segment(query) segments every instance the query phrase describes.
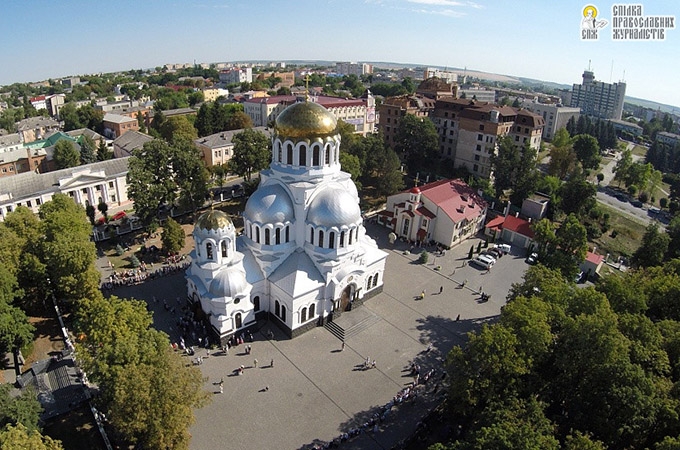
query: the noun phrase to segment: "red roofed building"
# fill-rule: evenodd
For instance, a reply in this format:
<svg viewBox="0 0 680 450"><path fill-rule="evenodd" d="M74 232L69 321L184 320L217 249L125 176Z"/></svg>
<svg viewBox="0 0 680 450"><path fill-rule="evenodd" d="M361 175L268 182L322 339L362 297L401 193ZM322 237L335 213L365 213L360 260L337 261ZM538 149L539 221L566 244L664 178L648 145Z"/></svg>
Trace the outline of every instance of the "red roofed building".
<svg viewBox="0 0 680 450"><path fill-rule="evenodd" d="M588 251L586 255L586 258L580 266L580 270L589 278L594 275L598 274L604 262L604 256Z"/></svg>
<svg viewBox="0 0 680 450"><path fill-rule="evenodd" d="M531 221L512 215L507 216L498 216L488 222L485 226L485 234L495 239L500 239L512 245L527 249L534 241L534 232L531 227Z"/></svg>
<svg viewBox="0 0 680 450"><path fill-rule="evenodd" d="M461 180L442 180L411 189L388 197L386 210L380 213L379 221L393 230L396 235L412 241L434 241L447 247L451 247L476 234L483 227L487 211L487 204L476 191Z"/></svg>

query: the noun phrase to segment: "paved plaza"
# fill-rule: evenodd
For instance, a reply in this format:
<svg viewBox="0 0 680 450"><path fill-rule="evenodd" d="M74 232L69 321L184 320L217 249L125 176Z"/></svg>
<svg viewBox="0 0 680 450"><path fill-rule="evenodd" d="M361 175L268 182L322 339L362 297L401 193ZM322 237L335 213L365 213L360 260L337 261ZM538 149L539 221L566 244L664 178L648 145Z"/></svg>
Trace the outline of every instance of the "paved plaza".
<svg viewBox="0 0 680 450"><path fill-rule="evenodd" d="M205 349L199 349L196 355L205 357L200 368L206 378L205 389L214 394L210 405L196 411L196 423L190 430L192 434L191 449L299 449L320 440L329 441L352 428L362 425L413 380L407 370L411 362L420 363L423 372L433 368L438 371L435 380L441 379L443 358L453 346L463 343L467 332L497 317L511 284L521 281L526 268L523 249L513 249L513 253L500 258L489 273L466 264L470 245L477 245L480 239L471 239L435 259L431 253L428 265L418 264L418 248L411 254L404 254L407 245L400 242L390 245L386 238L389 231L370 223L367 230L389 254L386 267L384 291L355 310L343 314L339 320L349 322L359 317L364 326L347 336L345 349L341 351L341 341L322 326L294 339L288 339L272 324L262 323L260 332L255 332L251 355L246 355L243 345L232 348L227 355L215 350L208 357ZM392 448L414 431L419 420L442 399L442 390L433 395L435 382L430 382L415 400L392 410L377 432L367 432L341 445L342 449ZM145 299L153 310L155 325L168 333L172 342L180 339L176 323L179 312L173 314L164 307L162 300L184 302L186 290L184 278L180 274L113 291L118 296ZM364 370L361 364L368 358L376 361L376 368ZM492 298L483 303L478 292L480 288ZM240 365L246 366L242 376L236 372ZM268 339L267 330L274 331L274 339ZM223 393L219 393L220 379L224 380ZM433 351L425 351L430 343ZM427 294L420 300L422 290Z"/></svg>

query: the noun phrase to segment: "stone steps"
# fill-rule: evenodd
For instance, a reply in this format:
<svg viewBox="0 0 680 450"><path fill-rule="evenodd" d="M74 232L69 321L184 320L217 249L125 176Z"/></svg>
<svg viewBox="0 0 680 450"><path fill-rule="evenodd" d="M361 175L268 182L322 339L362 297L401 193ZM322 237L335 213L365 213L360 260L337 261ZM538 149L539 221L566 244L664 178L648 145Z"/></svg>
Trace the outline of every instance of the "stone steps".
<svg viewBox="0 0 680 450"><path fill-rule="evenodd" d="M364 318L355 324L346 329L344 328L336 322L327 322L324 326L328 331L342 341L359 334L381 320L379 316L371 314L371 315Z"/></svg>

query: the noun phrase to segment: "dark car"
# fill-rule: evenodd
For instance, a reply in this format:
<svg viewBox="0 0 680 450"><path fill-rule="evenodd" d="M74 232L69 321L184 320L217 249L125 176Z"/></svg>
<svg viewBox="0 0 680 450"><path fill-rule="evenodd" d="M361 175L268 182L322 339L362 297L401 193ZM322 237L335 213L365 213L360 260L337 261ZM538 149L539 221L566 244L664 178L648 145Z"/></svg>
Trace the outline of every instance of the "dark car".
<svg viewBox="0 0 680 450"><path fill-rule="evenodd" d="M644 207L643 206L643 203L639 200L634 200L630 202L633 206L640 208Z"/></svg>

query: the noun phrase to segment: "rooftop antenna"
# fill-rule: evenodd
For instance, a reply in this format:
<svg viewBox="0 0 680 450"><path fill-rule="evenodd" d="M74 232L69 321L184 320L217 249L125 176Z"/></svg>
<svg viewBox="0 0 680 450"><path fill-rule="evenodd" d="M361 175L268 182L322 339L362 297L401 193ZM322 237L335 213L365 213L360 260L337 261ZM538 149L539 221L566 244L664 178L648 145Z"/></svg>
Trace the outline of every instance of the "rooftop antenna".
<svg viewBox="0 0 680 450"><path fill-rule="evenodd" d="M589 58L588 71L591 71L591 61Z"/></svg>

